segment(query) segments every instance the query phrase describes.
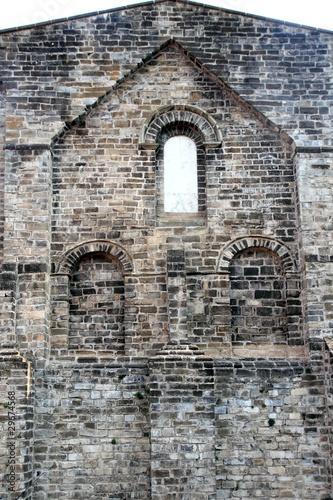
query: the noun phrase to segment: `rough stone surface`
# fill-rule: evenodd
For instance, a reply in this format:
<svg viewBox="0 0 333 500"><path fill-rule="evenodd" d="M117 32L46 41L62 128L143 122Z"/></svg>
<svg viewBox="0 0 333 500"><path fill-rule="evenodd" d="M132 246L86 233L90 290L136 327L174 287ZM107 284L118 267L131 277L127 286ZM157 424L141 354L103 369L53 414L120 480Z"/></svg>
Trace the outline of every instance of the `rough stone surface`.
<svg viewBox="0 0 333 500"><path fill-rule="evenodd" d="M244 498L329 500L332 496L333 285L332 204L333 185L332 104L332 33L177 0L158 0L146 4L0 33L1 82L0 91L0 491L1 500L92 499L214 500ZM170 138L185 135L196 150L197 187L194 212L165 211L164 148Z"/></svg>

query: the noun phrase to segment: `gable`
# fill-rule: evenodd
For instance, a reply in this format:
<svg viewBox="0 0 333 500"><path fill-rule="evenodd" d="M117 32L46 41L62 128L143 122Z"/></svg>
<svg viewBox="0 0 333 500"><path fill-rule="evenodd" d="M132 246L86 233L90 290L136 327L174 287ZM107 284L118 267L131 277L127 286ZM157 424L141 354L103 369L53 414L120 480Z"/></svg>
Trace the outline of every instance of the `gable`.
<svg viewBox="0 0 333 500"><path fill-rule="evenodd" d="M331 144L329 129L331 118L328 99L331 76L331 65L327 63L330 54L331 34L271 21L194 3L167 0L83 16L78 18L17 31L13 39L10 33L3 33L3 43L9 55L4 62L2 78L9 103L6 138L9 144L41 143L47 144L64 123L70 122L109 88L131 71L163 43L172 38L178 41L201 62L267 116L290 134L299 145L311 140L325 144ZM45 120L43 115L50 115L53 119Z"/></svg>
<svg viewBox="0 0 333 500"><path fill-rule="evenodd" d="M72 125L82 127L83 122L89 129L89 120L91 120L91 128L96 128L94 121L99 114L102 122L108 122L107 112L112 113L114 120L121 105L125 109L131 107L137 118L137 113L148 121L150 116L155 112L167 106L194 106L205 111L209 107L212 117L216 112L213 107L214 102L216 108L224 108L219 113L219 126L222 130L225 121L233 121L248 126L255 123L259 126L291 143L291 139L281 129L232 89L220 78L174 40L170 40L148 57L133 70L122 78L109 90L104 94L100 95L94 103L86 106L86 112L73 120ZM67 131L68 123L66 127L58 136L62 136Z"/></svg>
<svg viewBox="0 0 333 500"><path fill-rule="evenodd" d="M205 173L207 186L207 223L217 231L226 234L233 230L241 231L238 221L242 221L242 228L262 229L267 225L270 231L277 231L280 236L292 241L295 228L295 210L288 208L295 205L290 145L278 129L222 82L213 79L204 67L194 63L178 44L170 42L146 61L109 91L85 116L81 116L55 145L54 180L55 203L69 207L65 217L57 218L57 227L63 241L70 239L69 228L75 225L82 240L90 239L90 228L97 224L105 228L99 237L107 238L107 228L111 224L114 231L126 227L141 228L154 227L156 218L156 194L158 186L155 152L141 150L140 141L144 128L151 117L160 110L175 109L171 112L179 121L184 120L181 109L196 110L198 119L205 114L209 117L222 140L220 144L216 143L213 150L206 151Z"/></svg>

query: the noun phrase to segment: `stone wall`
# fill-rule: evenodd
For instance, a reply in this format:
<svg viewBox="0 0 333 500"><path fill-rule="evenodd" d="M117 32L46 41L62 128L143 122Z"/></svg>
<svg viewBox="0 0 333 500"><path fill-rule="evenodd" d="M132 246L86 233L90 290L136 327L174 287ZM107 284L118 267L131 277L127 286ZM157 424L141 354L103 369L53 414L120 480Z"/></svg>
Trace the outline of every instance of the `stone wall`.
<svg viewBox="0 0 333 500"><path fill-rule="evenodd" d="M196 83L200 73L177 47L168 47L142 67L86 118L85 122L71 128L54 147L53 180L52 252L55 263L79 241L99 240L114 241L129 254L133 262L133 273L141 277L154 274L165 275L167 269L165 248L179 248L185 252L183 270L185 274L197 274L196 288L202 287L207 273L214 275L223 244L233 239L250 234L265 234L287 244L293 260L297 260L295 183L292 168L290 146L268 127L264 125L222 89L205 77ZM155 106L161 108L175 104L179 106L184 98L160 98L174 85L179 85L190 109L210 109L210 117L225 136L222 144L208 150L205 156L205 211L198 211L199 216L165 213L161 223L159 217L159 178L154 171L161 168L161 150L155 155L148 150L141 150L139 141L144 126ZM189 298L196 309L192 322L198 320L199 307L202 324L207 324L203 341L207 344L208 336L215 337L216 328L225 322L218 313L213 292L205 300ZM291 311L286 309L286 284L283 284L283 311L273 313L281 318L281 333L273 343L287 342L287 324ZM163 335L164 310L156 307L155 300L146 305L150 310L150 321L161 328L157 335ZM264 275L257 283L257 300L260 292L272 278ZM131 331L143 327L139 312ZM176 118L181 111L175 108L173 120L183 121L186 117ZM164 293L164 309L173 307ZM117 116L121 112L125 127L119 127ZM152 346L151 340L135 333L144 342ZM131 285L133 297L137 294L134 280ZM125 286L125 320L128 300ZM187 331L187 311L182 322ZM179 331L181 323L176 319L175 329ZM230 332L220 341L230 341ZM195 333L194 342L202 343ZM168 117L166 127L173 125ZM190 97L195 89L195 100ZM187 296L182 307L186 309ZM87 279L85 287L91 288ZM171 332L173 321L171 316L170 323ZM138 116L134 111L138 107Z"/></svg>
<svg viewBox="0 0 333 500"><path fill-rule="evenodd" d="M5 176L4 167L4 151L5 129L5 115L6 117L5 108L5 98L2 88L0 91L0 109L1 113L0 124L0 137L1 135L0 144L1 149L0 164L0 254L1 270L2 272L3 258L3 250L4 228L4 174Z"/></svg>
<svg viewBox="0 0 333 500"><path fill-rule="evenodd" d="M217 385L216 395L218 403L216 410L216 424L217 484L218 498L313 498L315 489L329 479L327 429L322 405L324 401L321 381L317 380L310 365L296 362L257 360L238 361L231 362L219 362L216 369Z"/></svg>
<svg viewBox="0 0 333 500"><path fill-rule="evenodd" d="M10 439L4 433L0 448L2 497L32 499L143 499L216 500L224 498L284 498L328 500L332 495L331 387L332 383L331 337L332 321L332 161L330 95L332 33L184 2L163 0L132 7L1 33L1 50L5 55L0 73L6 93L0 103L3 152L0 156L0 203L1 321L1 430L9 430L8 393L17 390L19 414L12 492L6 469ZM183 213L164 210L165 144L174 136L186 136L197 153L198 211Z"/></svg>
<svg viewBox="0 0 333 500"><path fill-rule="evenodd" d="M34 454L35 468L39 475L32 498L73 498L77 499L92 498L138 498L145 499L150 497L150 435L147 375L147 367L138 361L134 363L129 360L113 363L95 364L86 359L78 365L54 367L38 374L43 378L43 387L38 390L39 410L35 417Z"/></svg>
<svg viewBox="0 0 333 500"><path fill-rule="evenodd" d="M47 143L65 123L81 114L87 105L91 105L117 82L168 40L175 39L199 61L204 64L275 123L288 131L299 145L330 145L329 133L331 122L329 95L330 63L332 41L330 33L314 29L309 29L192 4L187 2L162 0L132 8L118 9L102 14L2 34L2 46L7 55L3 72L11 118L7 120L7 141L16 144L18 136L21 143ZM49 117L48 121L40 120L44 115ZM21 113L25 109L31 113Z"/></svg>

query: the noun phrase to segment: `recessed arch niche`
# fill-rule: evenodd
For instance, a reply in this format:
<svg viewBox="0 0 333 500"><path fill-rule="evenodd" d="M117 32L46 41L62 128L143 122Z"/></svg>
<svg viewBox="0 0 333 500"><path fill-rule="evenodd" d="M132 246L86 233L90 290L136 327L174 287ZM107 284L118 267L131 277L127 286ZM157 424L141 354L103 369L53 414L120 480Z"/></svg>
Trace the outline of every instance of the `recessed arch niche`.
<svg viewBox="0 0 333 500"><path fill-rule="evenodd" d="M218 264L218 271L229 276L230 288L230 325L231 339L234 345L255 344L287 344L292 347L304 344L302 328L302 313L299 278L295 262L289 249L282 243L273 239L258 236L242 238L230 243L222 250Z"/></svg>
<svg viewBox="0 0 333 500"><path fill-rule="evenodd" d="M125 276L132 272L132 263L126 251L118 245L110 242L100 241L95 241L80 245L69 251L58 264L54 279L58 285L53 288L56 292L53 300L56 307L66 313L62 318L62 325L66 324L63 319L67 318L66 349L69 353L82 352L97 352L104 351L114 355L123 355L125 346L124 323L125 295ZM65 305L63 292L66 285L67 291L67 300ZM62 342L56 342L64 347L64 328L62 328ZM55 328L55 332L59 335L59 328Z"/></svg>

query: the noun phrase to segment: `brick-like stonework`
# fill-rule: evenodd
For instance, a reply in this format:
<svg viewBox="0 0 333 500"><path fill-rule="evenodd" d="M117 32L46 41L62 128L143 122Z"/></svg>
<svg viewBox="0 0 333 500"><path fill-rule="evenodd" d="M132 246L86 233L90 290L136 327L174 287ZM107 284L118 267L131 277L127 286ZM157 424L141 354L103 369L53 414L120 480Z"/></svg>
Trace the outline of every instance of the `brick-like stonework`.
<svg viewBox="0 0 333 500"><path fill-rule="evenodd" d="M333 160L331 96L333 33L177 0L158 1L0 33L1 82L0 87L0 474L2 500L95 499L212 500L242 498L327 500L333 496L332 481L333 279L332 212ZM167 212L164 206L164 147L169 138L181 135L191 138L197 151L198 212ZM10 432L15 392L15 436Z"/></svg>

